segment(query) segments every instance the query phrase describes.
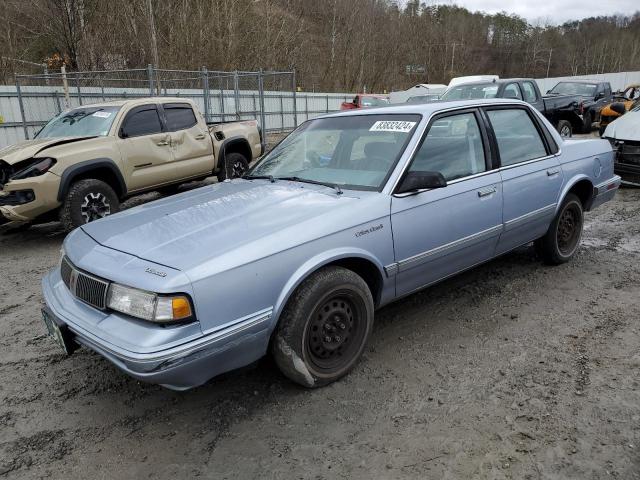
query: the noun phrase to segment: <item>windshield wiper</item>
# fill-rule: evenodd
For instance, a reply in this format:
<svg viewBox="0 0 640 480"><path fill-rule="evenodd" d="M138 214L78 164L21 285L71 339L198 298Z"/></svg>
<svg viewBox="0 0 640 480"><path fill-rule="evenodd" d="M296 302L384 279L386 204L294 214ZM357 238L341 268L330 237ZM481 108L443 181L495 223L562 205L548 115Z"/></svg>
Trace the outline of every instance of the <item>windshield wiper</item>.
<svg viewBox="0 0 640 480"><path fill-rule="evenodd" d="M327 187L335 189L337 194L339 195L343 193L340 187L336 184L329 182L325 182L308 179L295 176L287 176L283 177L275 177L280 180L285 180L311 184L327 186Z"/></svg>
<svg viewBox="0 0 640 480"><path fill-rule="evenodd" d="M242 178L245 179L249 180L258 179L266 179L270 180L271 184L275 182L275 178L271 175L243 175Z"/></svg>

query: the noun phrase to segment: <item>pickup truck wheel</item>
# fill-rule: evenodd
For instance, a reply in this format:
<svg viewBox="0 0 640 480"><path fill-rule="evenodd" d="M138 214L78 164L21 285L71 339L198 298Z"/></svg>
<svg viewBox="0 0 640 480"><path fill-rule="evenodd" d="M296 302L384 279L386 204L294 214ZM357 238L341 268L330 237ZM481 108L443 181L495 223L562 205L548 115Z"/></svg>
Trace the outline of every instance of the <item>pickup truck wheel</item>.
<svg viewBox="0 0 640 480"><path fill-rule="evenodd" d="M324 386L339 379L350 371L360 358L372 329L374 316L373 298L365 281L353 271L340 267L327 267L313 274L300 285L287 304L284 310L272 343L272 352L277 365L284 375L294 382L309 388Z"/></svg>
<svg viewBox="0 0 640 480"><path fill-rule="evenodd" d="M566 120L560 120L557 125L557 129L561 137L565 138L569 138L572 137L572 126L570 122Z"/></svg>
<svg viewBox="0 0 640 480"><path fill-rule="evenodd" d="M584 114L583 121L583 133L587 134L592 132L592 128L593 118L591 112L587 112Z"/></svg>
<svg viewBox="0 0 640 480"><path fill-rule="evenodd" d="M556 265L568 262L575 254L577 250L581 239L584 221L582 204L579 198L573 194L568 194L562 204L546 234L535 242L535 246L538 253L547 264Z"/></svg>
<svg viewBox="0 0 640 480"><path fill-rule="evenodd" d="M219 181L223 181L226 179L237 178L242 176L248 169L248 162L244 155L235 152L226 154L224 162L220 170L217 175Z"/></svg>
<svg viewBox="0 0 640 480"><path fill-rule="evenodd" d="M94 179L85 179L77 182L72 185L64 201L60 211L60 220L63 225L64 229L68 231L90 222L118 212L120 208L118 197L112 188L104 182Z"/></svg>

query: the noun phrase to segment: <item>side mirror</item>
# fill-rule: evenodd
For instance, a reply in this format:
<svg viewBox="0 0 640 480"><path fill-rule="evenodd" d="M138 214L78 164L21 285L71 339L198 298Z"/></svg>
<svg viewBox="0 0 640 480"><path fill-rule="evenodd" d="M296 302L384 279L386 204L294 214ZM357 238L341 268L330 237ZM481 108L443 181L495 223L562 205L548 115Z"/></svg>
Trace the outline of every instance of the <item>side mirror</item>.
<svg viewBox="0 0 640 480"><path fill-rule="evenodd" d="M124 139L128 137L128 135L124 129L124 127L120 127L119 132L119 134L120 138Z"/></svg>
<svg viewBox="0 0 640 480"><path fill-rule="evenodd" d="M595 98L597 100L604 98L605 94L602 92L601 92L597 94Z"/></svg>
<svg viewBox="0 0 640 480"><path fill-rule="evenodd" d="M402 193L415 192L424 189L442 188L447 186L446 178L439 172L417 171L409 171L402 180L395 193Z"/></svg>

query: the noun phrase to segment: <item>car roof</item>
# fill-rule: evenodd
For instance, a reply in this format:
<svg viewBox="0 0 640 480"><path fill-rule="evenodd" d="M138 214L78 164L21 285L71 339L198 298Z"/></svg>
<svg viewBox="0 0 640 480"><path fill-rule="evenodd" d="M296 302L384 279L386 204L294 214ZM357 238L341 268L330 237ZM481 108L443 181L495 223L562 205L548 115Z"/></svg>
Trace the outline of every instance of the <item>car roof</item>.
<svg viewBox="0 0 640 480"><path fill-rule="evenodd" d="M170 102L189 103L193 103L189 99L177 97L141 97L141 98L117 100L87 104L72 108L103 107L121 107L125 105L129 105L133 106L154 103L166 103Z"/></svg>
<svg viewBox="0 0 640 480"><path fill-rule="evenodd" d="M500 98L493 99L466 100L450 101L439 101L422 104L392 104L388 106L353 110L348 110L321 116L315 118L327 118L347 116L394 114L419 114L425 116L429 116L438 112L467 107L487 106L496 105L523 106L530 107L528 103L522 101Z"/></svg>

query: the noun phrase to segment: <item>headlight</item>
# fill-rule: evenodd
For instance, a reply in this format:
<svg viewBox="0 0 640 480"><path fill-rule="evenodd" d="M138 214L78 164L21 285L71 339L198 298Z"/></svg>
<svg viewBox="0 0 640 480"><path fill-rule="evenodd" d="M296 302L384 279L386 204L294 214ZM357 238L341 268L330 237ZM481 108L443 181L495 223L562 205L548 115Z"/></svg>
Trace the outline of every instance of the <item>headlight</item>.
<svg viewBox="0 0 640 480"><path fill-rule="evenodd" d="M44 174L52 167L56 164L56 160L47 156L46 158L40 158L32 159L32 163L16 172L11 177L12 180L19 180L39 176Z"/></svg>
<svg viewBox="0 0 640 480"><path fill-rule="evenodd" d="M190 301L188 297L184 295L162 296L149 292L113 283L111 283L107 296L107 307L122 313L146 320L159 323L168 323L187 320L192 318L193 314Z"/></svg>

